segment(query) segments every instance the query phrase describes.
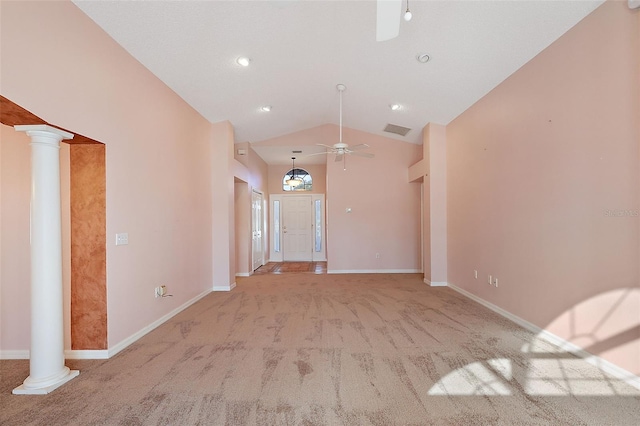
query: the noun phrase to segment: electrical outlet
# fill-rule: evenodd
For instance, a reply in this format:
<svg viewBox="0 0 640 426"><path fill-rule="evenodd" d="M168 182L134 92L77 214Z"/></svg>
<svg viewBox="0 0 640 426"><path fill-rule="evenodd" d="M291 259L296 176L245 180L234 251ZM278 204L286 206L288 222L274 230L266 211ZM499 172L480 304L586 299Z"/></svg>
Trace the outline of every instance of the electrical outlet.
<svg viewBox="0 0 640 426"><path fill-rule="evenodd" d="M498 285L498 279L496 278L494 278L493 284L497 289Z"/></svg>
<svg viewBox="0 0 640 426"><path fill-rule="evenodd" d="M478 271L476 270L474 270L474 278L477 279L478 279Z"/></svg>
<svg viewBox="0 0 640 426"><path fill-rule="evenodd" d="M380 253L376 253L376 259L380 259L381 255L380 257Z"/></svg>

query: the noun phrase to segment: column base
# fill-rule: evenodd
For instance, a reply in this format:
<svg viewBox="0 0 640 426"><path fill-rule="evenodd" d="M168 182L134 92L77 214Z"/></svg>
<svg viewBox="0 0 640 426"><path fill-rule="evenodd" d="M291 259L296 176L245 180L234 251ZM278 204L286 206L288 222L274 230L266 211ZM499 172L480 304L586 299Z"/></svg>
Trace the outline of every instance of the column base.
<svg viewBox="0 0 640 426"><path fill-rule="evenodd" d="M79 375L80 371L78 370L69 370L68 374L64 376L54 383L46 386L37 388L27 387L23 384L13 390L12 393L16 395L42 395L47 394L53 391Z"/></svg>

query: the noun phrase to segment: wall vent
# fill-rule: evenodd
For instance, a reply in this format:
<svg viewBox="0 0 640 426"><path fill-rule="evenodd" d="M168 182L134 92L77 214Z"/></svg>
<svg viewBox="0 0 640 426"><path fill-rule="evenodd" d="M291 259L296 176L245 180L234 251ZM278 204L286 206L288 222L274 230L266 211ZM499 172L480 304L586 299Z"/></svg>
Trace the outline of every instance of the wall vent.
<svg viewBox="0 0 640 426"><path fill-rule="evenodd" d="M292 153L294 154L298 154L302 153L302 150L293 150Z"/></svg>
<svg viewBox="0 0 640 426"><path fill-rule="evenodd" d="M386 132L397 134L402 136L406 136L411 130L412 129L401 126L392 124L387 124L387 126L382 130Z"/></svg>

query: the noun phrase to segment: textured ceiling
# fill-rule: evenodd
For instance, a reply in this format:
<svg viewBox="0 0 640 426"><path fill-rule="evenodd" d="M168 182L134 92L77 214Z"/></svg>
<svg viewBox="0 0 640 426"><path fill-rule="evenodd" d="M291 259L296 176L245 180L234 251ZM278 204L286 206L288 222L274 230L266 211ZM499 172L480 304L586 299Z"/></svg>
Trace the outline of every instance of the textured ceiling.
<svg viewBox="0 0 640 426"><path fill-rule="evenodd" d="M429 122L447 124L597 7L603 1L410 1L414 20L401 23L399 37L385 42L375 42L376 1L301 1L284 2L270 1L75 1L76 5L144 65L211 122L228 120L234 125L237 142L255 142L328 123L338 124L339 117L337 83L348 86L344 94L344 126L413 143L421 143L421 128ZM404 137L381 132L388 122L414 129ZM251 57L251 66L244 68L234 61L241 55ZM432 59L424 65L414 58L423 51ZM401 110L391 111L388 106L393 103L402 104ZM262 105L272 105L270 113L260 111Z"/></svg>

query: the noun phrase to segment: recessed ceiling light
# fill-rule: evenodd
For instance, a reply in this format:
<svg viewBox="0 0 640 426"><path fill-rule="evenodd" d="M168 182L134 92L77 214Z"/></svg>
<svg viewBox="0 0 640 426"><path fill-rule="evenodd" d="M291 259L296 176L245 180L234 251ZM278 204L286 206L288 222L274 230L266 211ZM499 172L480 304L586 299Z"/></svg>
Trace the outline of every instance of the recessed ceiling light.
<svg viewBox="0 0 640 426"><path fill-rule="evenodd" d="M266 105L262 107L261 106L261 111L268 112L270 112L272 108L270 105Z"/></svg>
<svg viewBox="0 0 640 426"><path fill-rule="evenodd" d="M400 109L402 107L398 104L393 104L389 105L390 109L394 111L396 111Z"/></svg>
<svg viewBox="0 0 640 426"><path fill-rule="evenodd" d="M419 53L416 57L417 61L424 63L428 62L430 60L430 56L428 54L424 53Z"/></svg>
<svg viewBox="0 0 640 426"><path fill-rule="evenodd" d="M242 57L242 56L237 58L236 62L240 65L244 67L245 67L249 66L250 62L250 59L247 57Z"/></svg>

